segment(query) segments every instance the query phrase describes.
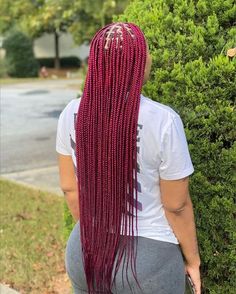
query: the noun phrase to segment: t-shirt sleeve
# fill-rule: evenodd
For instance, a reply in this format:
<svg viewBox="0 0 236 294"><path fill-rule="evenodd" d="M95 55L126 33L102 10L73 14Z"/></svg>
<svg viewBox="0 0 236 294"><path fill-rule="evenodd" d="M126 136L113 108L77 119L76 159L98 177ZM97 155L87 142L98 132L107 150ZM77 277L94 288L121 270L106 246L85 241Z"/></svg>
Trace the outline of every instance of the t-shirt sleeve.
<svg viewBox="0 0 236 294"><path fill-rule="evenodd" d="M179 115L177 115L172 118L171 124L167 128L163 135L161 146L161 163L159 169L160 178L167 180L177 180L185 177L193 173L194 169L190 156L187 142L183 125L182 121Z"/></svg>
<svg viewBox="0 0 236 294"><path fill-rule="evenodd" d="M68 107L66 107L61 113L59 117L57 126L56 145L56 151L61 154L64 155L70 155L72 154L70 145L69 128L69 119L67 113Z"/></svg>

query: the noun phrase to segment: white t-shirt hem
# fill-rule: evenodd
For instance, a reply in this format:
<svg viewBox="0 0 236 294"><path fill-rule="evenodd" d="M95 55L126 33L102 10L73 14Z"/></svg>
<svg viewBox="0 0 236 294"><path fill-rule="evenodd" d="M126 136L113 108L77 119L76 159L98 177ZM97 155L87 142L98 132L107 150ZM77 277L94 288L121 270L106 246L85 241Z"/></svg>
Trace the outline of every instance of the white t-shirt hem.
<svg viewBox="0 0 236 294"><path fill-rule="evenodd" d="M170 237L166 238L165 237L161 237L157 236L159 237L151 236L146 236L139 233L138 236L138 237L142 237L151 239L153 240L166 242L174 244L179 244L178 240L177 239L177 238L170 239Z"/></svg>
<svg viewBox="0 0 236 294"><path fill-rule="evenodd" d="M189 167L189 168L183 171L180 172L182 173L177 173L172 175L164 176L160 176L161 179L166 180L178 180L186 177L190 175L194 172L194 168L193 167Z"/></svg>
<svg viewBox="0 0 236 294"><path fill-rule="evenodd" d="M64 151L64 150L57 147L56 150L56 152L60 154L65 155L71 156L71 153L69 153L66 151Z"/></svg>
<svg viewBox="0 0 236 294"><path fill-rule="evenodd" d="M166 235L162 233L155 232L154 229L155 228L142 229L142 226L140 229L139 227L137 233L135 230L135 236L147 238L152 239L159 241L167 242L177 244L179 244L179 242L175 235L172 231L168 230L166 231Z"/></svg>

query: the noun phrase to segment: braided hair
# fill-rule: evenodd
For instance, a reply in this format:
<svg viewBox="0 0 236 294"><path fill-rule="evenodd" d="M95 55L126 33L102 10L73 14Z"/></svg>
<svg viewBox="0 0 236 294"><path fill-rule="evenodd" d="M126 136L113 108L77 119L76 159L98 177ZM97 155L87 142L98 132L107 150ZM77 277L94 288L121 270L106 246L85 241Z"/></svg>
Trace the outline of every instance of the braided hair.
<svg viewBox="0 0 236 294"><path fill-rule="evenodd" d="M76 153L80 216L80 227L84 269L89 293L111 293L112 286L115 281L115 277L123 259L123 271L125 264L127 270L129 264L138 285L136 270L136 247L134 235L137 230L137 199L138 195L137 188L137 126L141 92L144 76L147 52L147 46L145 38L139 27L134 24L117 22L110 24L98 31L92 40L90 50L88 68L85 85L78 112L76 124Z"/></svg>

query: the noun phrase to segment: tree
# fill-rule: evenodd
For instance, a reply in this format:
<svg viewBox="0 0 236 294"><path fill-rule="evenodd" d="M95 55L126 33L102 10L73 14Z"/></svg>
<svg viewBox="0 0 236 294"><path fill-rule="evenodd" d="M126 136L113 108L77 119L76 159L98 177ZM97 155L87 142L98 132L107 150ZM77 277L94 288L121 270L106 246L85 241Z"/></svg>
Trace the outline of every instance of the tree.
<svg viewBox="0 0 236 294"><path fill-rule="evenodd" d="M31 14L23 16L21 20L21 24L23 28L31 37L35 38L40 36L45 33L50 33L54 35L55 51L55 68L60 69L59 38L61 33L66 32L69 24L69 22L65 20L62 16L63 12L62 7L56 0L46 0L40 1L40 5L37 6L37 9L33 10Z"/></svg>
<svg viewBox="0 0 236 294"><path fill-rule="evenodd" d="M1 6L0 13L0 34L4 34L14 27L19 25L21 21L22 17L22 16L30 14L36 9L37 9L37 5L39 5L40 1L38 1L39 3L35 1L27 0L16 0L14 1L0 0L0 8Z"/></svg>
<svg viewBox="0 0 236 294"><path fill-rule="evenodd" d="M92 37L98 29L111 22L114 15L118 15L123 12L130 0L100 0L96 1L90 0L71 0L61 0L62 6L64 11L63 16L64 19L70 22L70 25L68 29L72 34L75 41L79 44L90 41Z"/></svg>
<svg viewBox="0 0 236 294"><path fill-rule="evenodd" d="M23 32L27 34L32 38L40 37L44 33L53 33L55 41L55 68L60 68L59 51L59 36L61 31L66 31L66 25L63 20L61 13L61 7L56 5L56 1L51 0L47 1L43 0L20 0L10 1L0 0L1 11L0 14L0 33L4 34L12 28L16 27L22 29Z"/></svg>
<svg viewBox="0 0 236 294"><path fill-rule="evenodd" d="M80 44L91 39L94 34L99 28L112 21L113 14L118 14L122 12L130 0L99 0L95 1L91 0L18 0L14 1L0 0L1 9L0 16L0 32L3 33L15 26L19 27L32 38L40 37L44 33L51 33L54 35L55 45L55 67L60 68L59 49L59 41L61 33L69 31L72 34L76 43Z"/></svg>
<svg viewBox="0 0 236 294"><path fill-rule="evenodd" d="M144 89L144 94L155 100L171 106L178 112L183 120L195 171L190 182L190 191L195 210L195 215L202 263L201 268L203 280L203 293L214 293L231 294L235 293L236 259L235 248L236 240L235 229L236 225L235 218L235 179L234 171L236 160L235 126L236 122L235 106L236 88L236 57L227 57L228 49L235 47L236 41L236 6L234 0L154 0L133 0L119 20L134 22L142 28L148 41L153 60L152 74L149 82Z"/></svg>

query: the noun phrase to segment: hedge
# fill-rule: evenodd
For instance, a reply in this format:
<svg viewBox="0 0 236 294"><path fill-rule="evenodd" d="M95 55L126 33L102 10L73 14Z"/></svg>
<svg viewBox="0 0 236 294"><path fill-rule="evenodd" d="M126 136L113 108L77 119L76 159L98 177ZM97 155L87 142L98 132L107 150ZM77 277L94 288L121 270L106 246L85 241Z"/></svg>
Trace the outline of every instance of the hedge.
<svg viewBox="0 0 236 294"><path fill-rule="evenodd" d="M61 68L80 68L81 66L81 61L78 57L74 56L71 56L67 57L61 57L60 60L60 64ZM54 58L48 57L50 58L37 58L38 63L39 61L40 67L44 66L48 68L54 68Z"/></svg>
<svg viewBox="0 0 236 294"><path fill-rule="evenodd" d="M0 57L0 78L2 78L6 77L7 73L6 64L5 60Z"/></svg>
<svg viewBox="0 0 236 294"><path fill-rule="evenodd" d="M74 221L70 212L67 205L66 200L64 203L64 236L65 240L69 240L68 239L73 228L75 224L75 221Z"/></svg>
<svg viewBox="0 0 236 294"><path fill-rule="evenodd" d="M32 42L26 35L19 31L13 29L6 37L3 43L3 48L6 49L6 66L8 75L14 77L21 77L19 78L28 77L38 77L38 71L39 67L37 62L34 56L33 50L33 46Z"/></svg>
<svg viewBox="0 0 236 294"><path fill-rule="evenodd" d="M236 246L235 219L236 211L234 194L236 183L236 177L234 171L236 160L235 126L236 122L235 108L236 86L236 58L228 58L226 54L228 49L236 46L236 29L235 25L236 13L236 7L233 0L216 0L212 1L202 0L133 0L127 8L123 15L113 20L134 22L142 28L148 41L153 61L152 72L150 80L144 88L143 93L152 99L170 106L178 112L183 120L192 160L196 171L190 178L190 191L194 209L201 259L201 271L203 287L203 294L234 294L236 287ZM73 228L73 222L67 209L65 216L69 225Z"/></svg>
<svg viewBox="0 0 236 294"><path fill-rule="evenodd" d="M153 60L151 79L144 88L144 94L155 100L170 106L178 112L183 120L190 151L195 170L190 182L190 190L194 208L202 264L201 270L203 285L203 293L226 294L235 293L236 285L236 256L235 252L236 236L235 230L236 226L235 217L236 210L234 197L236 180L234 170L236 159L236 129L235 131L236 117L234 109L236 94L236 58L231 59L226 56L227 50L236 46L236 29L235 25L236 13L236 7L233 0L217 0L213 1L201 0L197 1L185 0L134 0L127 8L124 14L117 19L121 21L134 22L142 28L148 41Z"/></svg>

